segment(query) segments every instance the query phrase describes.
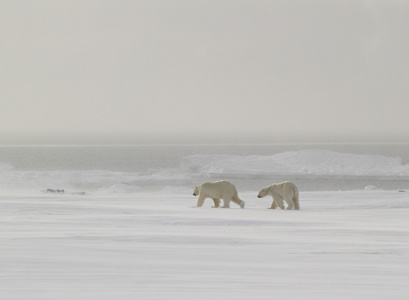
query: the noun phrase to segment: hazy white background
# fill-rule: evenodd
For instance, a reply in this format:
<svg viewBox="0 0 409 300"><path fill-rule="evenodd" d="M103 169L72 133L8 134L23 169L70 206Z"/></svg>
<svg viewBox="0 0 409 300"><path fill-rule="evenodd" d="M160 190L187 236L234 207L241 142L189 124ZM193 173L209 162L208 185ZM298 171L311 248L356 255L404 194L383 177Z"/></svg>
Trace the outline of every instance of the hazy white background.
<svg viewBox="0 0 409 300"><path fill-rule="evenodd" d="M408 142L409 84L409 1L260 1L254 0L150 1L12 1L0 0L0 143L82 143L173 142L267 142L294 141L309 142L326 141L349 142Z"/></svg>

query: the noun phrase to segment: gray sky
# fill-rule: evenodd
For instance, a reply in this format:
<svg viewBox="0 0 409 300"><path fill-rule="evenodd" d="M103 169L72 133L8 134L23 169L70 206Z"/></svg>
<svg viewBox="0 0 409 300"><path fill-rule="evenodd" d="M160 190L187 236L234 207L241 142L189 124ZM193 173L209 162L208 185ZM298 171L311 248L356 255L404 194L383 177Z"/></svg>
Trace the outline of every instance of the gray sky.
<svg viewBox="0 0 409 300"><path fill-rule="evenodd" d="M0 77L0 143L57 143L166 142L320 142L409 142L409 1L326 1L195 0L127 1L96 0L92 1L14 1L0 0Z"/></svg>

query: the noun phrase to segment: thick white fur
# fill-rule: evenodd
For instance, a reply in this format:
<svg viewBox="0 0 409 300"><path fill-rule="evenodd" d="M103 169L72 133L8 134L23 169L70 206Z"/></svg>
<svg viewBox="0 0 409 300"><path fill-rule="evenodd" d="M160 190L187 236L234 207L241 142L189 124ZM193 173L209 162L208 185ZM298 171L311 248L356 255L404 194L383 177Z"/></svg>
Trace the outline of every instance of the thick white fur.
<svg viewBox="0 0 409 300"><path fill-rule="evenodd" d="M284 205L283 200L286 201L288 210L293 209L298 210L300 209L299 200L299 193L297 187L292 182L286 181L287 182L275 183L261 189L258 195L258 198L262 198L268 195L272 196L273 200L270 208L275 209L279 207L284 210Z"/></svg>
<svg viewBox="0 0 409 300"><path fill-rule="evenodd" d="M239 199L237 190L235 186L231 183L227 181L215 181L213 182L205 182L200 185L195 187L193 195L195 196L199 195L197 202L197 207L201 207L203 205L205 198L211 198L214 203L214 207L220 207L220 201L222 198L224 203L223 208L230 208L230 201L234 202L242 208L244 208L245 204L243 200Z"/></svg>

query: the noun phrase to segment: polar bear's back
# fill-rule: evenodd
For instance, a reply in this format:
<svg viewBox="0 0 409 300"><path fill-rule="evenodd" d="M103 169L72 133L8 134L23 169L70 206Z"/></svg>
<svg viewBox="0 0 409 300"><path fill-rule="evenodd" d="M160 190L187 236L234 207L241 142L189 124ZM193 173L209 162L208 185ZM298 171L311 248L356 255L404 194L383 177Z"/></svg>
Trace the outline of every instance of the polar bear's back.
<svg viewBox="0 0 409 300"><path fill-rule="evenodd" d="M237 190L235 186L231 183L227 181L221 180L223 181L219 181L207 182L203 183L200 188L200 194L207 197L219 199L224 199L231 198L237 195Z"/></svg>
<svg viewBox="0 0 409 300"><path fill-rule="evenodd" d="M289 181L284 181L286 182L282 182L276 185L282 186L283 189L291 189L298 193L298 189L296 185L293 183Z"/></svg>

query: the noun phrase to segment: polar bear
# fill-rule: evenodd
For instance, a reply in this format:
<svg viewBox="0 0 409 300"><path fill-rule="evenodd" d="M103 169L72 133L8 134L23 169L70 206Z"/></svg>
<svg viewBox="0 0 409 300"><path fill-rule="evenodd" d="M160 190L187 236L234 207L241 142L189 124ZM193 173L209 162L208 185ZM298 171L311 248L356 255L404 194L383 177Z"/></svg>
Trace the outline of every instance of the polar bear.
<svg viewBox="0 0 409 300"><path fill-rule="evenodd" d="M283 199L287 202L288 205L287 210L293 209L298 210L300 209L299 200L299 193L297 187L292 182L286 181L279 183L275 183L263 188L259 191L258 198L262 198L268 195L272 196L273 200L270 208L273 209L279 207L284 210L284 206Z"/></svg>
<svg viewBox="0 0 409 300"><path fill-rule="evenodd" d="M214 181L212 182L205 182L195 188L193 194L195 196L199 195L197 203L197 207L202 207L206 198L210 198L212 199L216 208L220 206L220 201L222 198L224 203L223 208L230 208L230 201L234 202L242 208L244 208L245 204L243 200L239 199L237 190L235 186L231 183L227 181Z"/></svg>

